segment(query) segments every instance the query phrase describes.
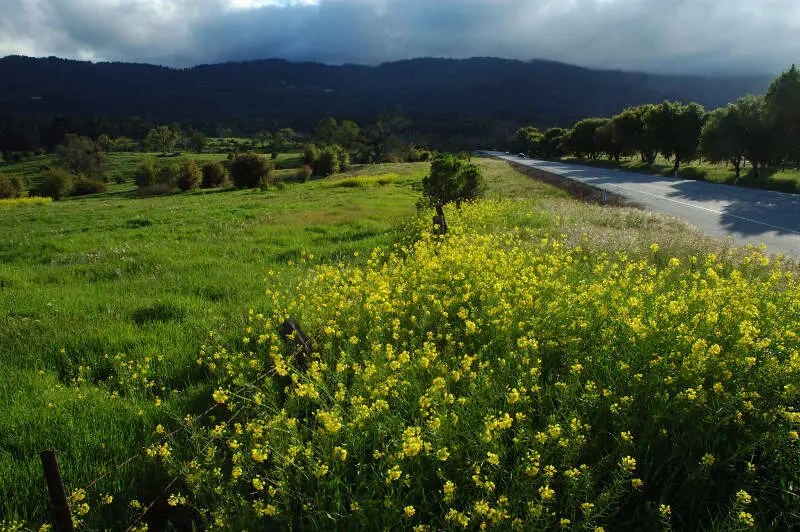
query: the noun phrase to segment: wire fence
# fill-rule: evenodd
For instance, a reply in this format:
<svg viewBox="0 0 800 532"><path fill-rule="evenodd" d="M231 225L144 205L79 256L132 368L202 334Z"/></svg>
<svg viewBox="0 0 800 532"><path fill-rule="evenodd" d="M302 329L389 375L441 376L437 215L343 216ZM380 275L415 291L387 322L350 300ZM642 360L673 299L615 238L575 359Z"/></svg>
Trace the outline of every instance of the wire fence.
<svg viewBox="0 0 800 532"><path fill-rule="evenodd" d="M284 340L295 342L298 346L290 356L297 357L302 354L309 355L312 351L311 339L303 332L296 320L292 317L284 322L279 331ZM82 490L85 494L100 482L122 471L126 466L147 455L147 451L153 447L152 442L127 459L117 464L88 483ZM126 532L131 532L147 515L162 497L168 494L181 477L180 473L175 475L160 493L154 497L125 529ZM163 444L209 415L223 404L216 402L201 413L185 421L172 431L161 436L158 443ZM261 374L251 381L238 387L233 395L243 399L242 391L253 388L261 381L276 374L274 368ZM51 502L57 527L72 530L72 526L68 527L54 514L57 508L51 493ZM205 448L196 455L195 459L205 454L212 444L213 439ZM241 414L245 406L243 406L232 415L229 421L233 420ZM305 368L305 360L301 358L298 362L300 367ZM60 487L61 494L66 497L62 483Z"/></svg>

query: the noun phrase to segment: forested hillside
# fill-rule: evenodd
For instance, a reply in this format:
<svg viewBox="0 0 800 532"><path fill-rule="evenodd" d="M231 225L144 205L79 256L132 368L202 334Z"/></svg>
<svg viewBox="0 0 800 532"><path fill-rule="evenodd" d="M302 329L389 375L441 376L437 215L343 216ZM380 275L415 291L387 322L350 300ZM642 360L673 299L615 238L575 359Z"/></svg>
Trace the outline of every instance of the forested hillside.
<svg viewBox="0 0 800 532"><path fill-rule="evenodd" d="M770 81L768 77L725 79L665 76L586 69L547 61L526 62L478 57L470 60L418 59L384 64L374 67L351 65L336 66L271 60L199 66L183 70L140 64L82 62L52 58L40 59L10 56L0 60L0 116L9 115L41 123L62 115L77 119L89 116L116 117L140 117L158 122L177 121L210 130L222 123L240 133L287 126L307 132L325 115L365 122L373 120L385 109L401 106L427 142L438 137L506 138L519 125L568 126L584 116L610 116L630 105L661 102L665 99L697 102L708 108L723 106L748 93L762 94Z"/></svg>

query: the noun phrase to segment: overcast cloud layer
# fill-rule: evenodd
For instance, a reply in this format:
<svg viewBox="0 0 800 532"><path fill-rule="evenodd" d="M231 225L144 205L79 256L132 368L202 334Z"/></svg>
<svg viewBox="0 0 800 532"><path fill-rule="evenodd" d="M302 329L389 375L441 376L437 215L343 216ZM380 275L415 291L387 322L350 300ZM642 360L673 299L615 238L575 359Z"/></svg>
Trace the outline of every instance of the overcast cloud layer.
<svg viewBox="0 0 800 532"><path fill-rule="evenodd" d="M743 74L775 73L800 60L800 2L796 0L318 0L290 1L242 0L0 0L0 55L56 56L85 59L147 62L176 66L278 57L293 60L370 64L417 57L453 57L494 56L527 60L539 57L592 67L670 73Z"/></svg>

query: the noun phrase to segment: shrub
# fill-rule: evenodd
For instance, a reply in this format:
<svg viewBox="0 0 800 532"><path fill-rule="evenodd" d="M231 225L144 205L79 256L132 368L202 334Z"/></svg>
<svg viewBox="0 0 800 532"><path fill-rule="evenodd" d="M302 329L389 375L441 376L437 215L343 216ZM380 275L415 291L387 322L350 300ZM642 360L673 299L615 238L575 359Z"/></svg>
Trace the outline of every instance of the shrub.
<svg viewBox="0 0 800 532"><path fill-rule="evenodd" d="M179 188L184 191L198 188L200 186L202 179L202 173L201 171L193 160L188 159L183 161L180 167L177 180L178 189Z"/></svg>
<svg viewBox="0 0 800 532"><path fill-rule="evenodd" d="M339 159L339 172L347 172L350 168L350 156L348 152L341 146L335 145L334 148L338 153Z"/></svg>
<svg viewBox="0 0 800 532"><path fill-rule="evenodd" d="M33 197L23 197L4 199L0 199L0 207L15 207L25 205L45 205L52 203L53 199L49 197L44 198L35 196Z"/></svg>
<svg viewBox="0 0 800 532"><path fill-rule="evenodd" d="M445 154L434 159L431 165L431 174L423 179L423 202L432 205L454 202L458 204L463 201L477 198L483 193L484 185L480 167L449 154Z"/></svg>
<svg viewBox="0 0 800 532"><path fill-rule="evenodd" d="M138 166L134 174L134 181L138 188L144 187L152 185L156 183L158 179L158 169L153 158L147 158Z"/></svg>
<svg viewBox="0 0 800 532"><path fill-rule="evenodd" d="M107 183L83 177L76 182L71 192L71 196L78 196L87 195L105 192L107 191Z"/></svg>
<svg viewBox="0 0 800 532"><path fill-rule="evenodd" d="M313 174L313 168L307 164L303 164L297 171L295 176L297 181L303 183L307 182Z"/></svg>
<svg viewBox="0 0 800 532"><path fill-rule="evenodd" d="M320 152L319 148L314 144L308 144L305 149L302 160L303 165L313 166L316 160L318 159Z"/></svg>
<svg viewBox="0 0 800 532"><path fill-rule="evenodd" d="M178 178L182 167L176 163L169 163L159 168L157 182L161 184L167 184L173 187L177 185Z"/></svg>
<svg viewBox="0 0 800 532"><path fill-rule="evenodd" d="M203 165L202 170L202 175L201 188L213 188L222 186L229 182L230 177L228 171L222 163L210 161Z"/></svg>
<svg viewBox="0 0 800 532"><path fill-rule="evenodd" d="M24 188L22 179L18 176L10 176L0 173L0 199L10 199L22 196Z"/></svg>
<svg viewBox="0 0 800 532"><path fill-rule="evenodd" d="M48 197L58 200L67 196L71 193L74 181L74 176L69 172L62 168L51 168L46 170L42 181L31 191L33 196Z"/></svg>
<svg viewBox="0 0 800 532"><path fill-rule="evenodd" d="M236 157L229 163L230 173L236 186L246 188L253 188L258 187L265 183L268 185L270 181L272 166L270 162L264 157L255 153L250 152Z"/></svg>
<svg viewBox="0 0 800 532"><path fill-rule="evenodd" d="M340 151L332 146L326 146L320 150L319 155L314 164L314 175L325 177L341 172L341 168Z"/></svg>

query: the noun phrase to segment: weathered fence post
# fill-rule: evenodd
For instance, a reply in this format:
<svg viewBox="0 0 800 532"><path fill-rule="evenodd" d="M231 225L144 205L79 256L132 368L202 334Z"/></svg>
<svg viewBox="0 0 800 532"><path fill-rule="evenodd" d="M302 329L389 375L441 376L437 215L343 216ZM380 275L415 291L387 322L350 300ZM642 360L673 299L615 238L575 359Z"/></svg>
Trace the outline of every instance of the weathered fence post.
<svg viewBox="0 0 800 532"><path fill-rule="evenodd" d="M57 460L56 454L54 449L48 449L40 453L41 460L48 489L55 529L59 532L73 532L74 528L69 505L64 488L62 476Z"/></svg>
<svg viewBox="0 0 800 532"><path fill-rule="evenodd" d="M435 234L440 235L445 235L447 232L447 225L443 210L443 206L439 203L436 208L437 215L433 217L434 230Z"/></svg>

